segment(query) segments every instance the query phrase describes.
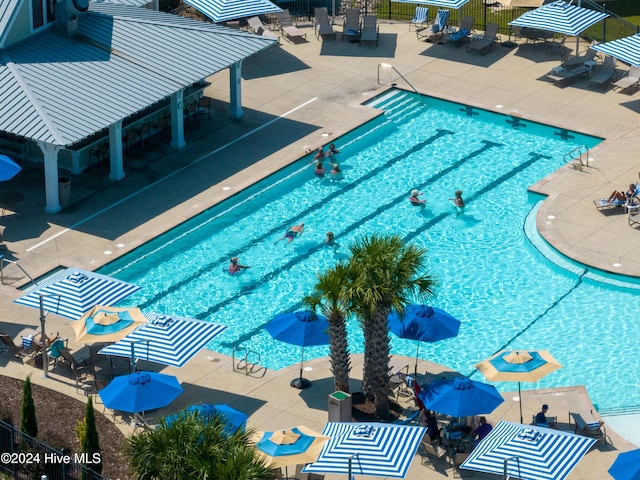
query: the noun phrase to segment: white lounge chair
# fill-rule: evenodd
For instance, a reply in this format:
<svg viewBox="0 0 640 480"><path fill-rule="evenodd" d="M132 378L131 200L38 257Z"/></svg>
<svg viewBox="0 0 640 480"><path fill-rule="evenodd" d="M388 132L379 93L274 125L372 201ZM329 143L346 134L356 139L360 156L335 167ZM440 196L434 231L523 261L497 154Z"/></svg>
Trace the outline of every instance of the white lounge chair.
<svg viewBox="0 0 640 480"><path fill-rule="evenodd" d="M290 42L294 38L302 39L306 39L306 33L295 26L294 25L288 9L285 9L280 12L277 12L277 16L280 27L284 38L288 39Z"/></svg>
<svg viewBox="0 0 640 480"><path fill-rule="evenodd" d="M334 40L336 37L336 33L331 24L329 20L328 12L326 7L316 7L314 10L314 22L315 32L317 38L322 37L329 36L333 36Z"/></svg>
<svg viewBox="0 0 640 480"><path fill-rule="evenodd" d="M363 17L363 24L361 33L360 38L360 44L363 42L375 42L376 47L378 44L379 31L379 27L377 24L377 17L374 15L367 15Z"/></svg>
<svg viewBox="0 0 640 480"><path fill-rule="evenodd" d="M275 39L279 41L279 35L265 28L261 21L259 17L250 17L247 21L254 34L262 36L266 38L271 38Z"/></svg>
<svg viewBox="0 0 640 480"><path fill-rule="evenodd" d="M640 67L631 66L627 74L614 83L613 84L614 89L619 89L624 90L628 88L635 87L637 88L640 82Z"/></svg>
<svg viewBox="0 0 640 480"><path fill-rule="evenodd" d="M428 7L424 7L418 6L416 9L414 16L411 20L409 24L409 32L413 24L416 28L419 26L424 27L428 20Z"/></svg>
<svg viewBox="0 0 640 480"><path fill-rule="evenodd" d="M432 42L442 38L444 31L448 24L449 14L449 10L444 9L440 9L437 14L435 19L431 26L421 29L415 31L418 39L423 41Z"/></svg>
<svg viewBox="0 0 640 480"><path fill-rule="evenodd" d="M602 65L599 70L597 74L590 78L588 84L590 86L597 86L603 89L607 87L613 81L615 74L615 69L616 59L610 56L606 56L604 60Z"/></svg>
<svg viewBox="0 0 640 480"><path fill-rule="evenodd" d="M466 48L466 52L477 52L483 55L489 53L492 49L493 45L498 38L497 34L499 27L496 23L488 23L484 34L477 37L473 37L471 42Z"/></svg>

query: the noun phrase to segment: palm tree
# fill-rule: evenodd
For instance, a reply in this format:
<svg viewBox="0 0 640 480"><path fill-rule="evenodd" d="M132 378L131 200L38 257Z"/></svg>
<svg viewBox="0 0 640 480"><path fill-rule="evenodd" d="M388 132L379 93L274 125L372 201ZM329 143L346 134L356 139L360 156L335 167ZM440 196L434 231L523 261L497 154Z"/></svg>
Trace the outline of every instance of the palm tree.
<svg viewBox="0 0 640 480"><path fill-rule="evenodd" d="M346 320L349 309L349 305L346 295L351 276L346 265L338 264L333 268L317 275L318 280L311 295L305 297L303 301L314 311L320 310L322 314L326 316L329 326L331 371L333 372L335 389L341 391L349 393L350 354L348 346Z"/></svg>
<svg viewBox="0 0 640 480"><path fill-rule="evenodd" d="M256 454L255 448L248 442L254 432L250 431L243 432L237 431L230 435L225 431L225 421L219 417L203 419L194 413L180 416L172 422L162 422L152 430L147 430L130 436L127 443L126 450L135 480L159 480L163 479L182 480L201 479L215 480L266 480L271 478L271 470Z"/></svg>
<svg viewBox="0 0 640 480"><path fill-rule="evenodd" d="M392 309L402 313L405 306L413 302L431 297L433 293L434 280L423 272L425 268L426 250L413 245L408 245L398 236L381 236L373 235L358 240L350 246L349 268L354 279L349 288L348 296L362 325L365 343L363 381L363 393L375 403L376 414L383 419L389 415L388 377L390 346L388 315Z"/></svg>

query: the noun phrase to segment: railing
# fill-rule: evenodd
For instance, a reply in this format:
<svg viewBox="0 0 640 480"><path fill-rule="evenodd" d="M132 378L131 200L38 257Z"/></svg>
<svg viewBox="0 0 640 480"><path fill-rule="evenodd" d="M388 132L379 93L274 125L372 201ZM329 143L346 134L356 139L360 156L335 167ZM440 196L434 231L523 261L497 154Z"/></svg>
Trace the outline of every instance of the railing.
<svg viewBox="0 0 640 480"><path fill-rule="evenodd" d="M563 155L563 159L565 163L572 162L573 167L577 170L581 170L583 166L589 167L589 148L583 145L578 147Z"/></svg>
<svg viewBox="0 0 640 480"><path fill-rule="evenodd" d="M10 475L15 479L22 480L39 479L45 476L49 480L107 480L103 476L83 466L81 462L93 458L77 454L72 454L58 450L22 432L6 422L0 420L0 450L3 454L3 460L0 464L0 472Z"/></svg>
<svg viewBox="0 0 640 480"><path fill-rule="evenodd" d="M5 285L4 278L4 268L6 264L13 264L17 266L29 279L33 285L38 285L35 281L24 269L20 264L13 260L5 259L4 256L0 255L0 282Z"/></svg>
<svg viewBox="0 0 640 480"><path fill-rule="evenodd" d="M263 377L266 373L266 368L258 366L261 360L261 357L259 353L241 346L236 346L232 352L232 363L233 371L243 373L247 376ZM241 353L240 357L238 357L238 361L236 363L236 354Z"/></svg>
<svg viewBox="0 0 640 480"><path fill-rule="evenodd" d="M415 93L419 93L416 89L398 70L392 65L384 63L380 63L378 66L377 77L378 84L381 84L380 79L380 72L381 68L384 69L391 69L398 74L399 78L401 78ZM396 84L391 82L391 86L396 86Z"/></svg>

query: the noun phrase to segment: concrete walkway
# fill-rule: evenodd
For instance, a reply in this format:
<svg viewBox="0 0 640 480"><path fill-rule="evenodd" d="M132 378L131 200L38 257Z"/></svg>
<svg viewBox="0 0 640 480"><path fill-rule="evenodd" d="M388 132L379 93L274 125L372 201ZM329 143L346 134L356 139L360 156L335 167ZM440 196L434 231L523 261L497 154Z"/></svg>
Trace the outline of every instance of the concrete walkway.
<svg viewBox="0 0 640 480"><path fill-rule="evenodd" d="M205 93L215 99L212 121L187 134L188 146L177 152L161 146L125 163L127 178L115 184L108 181L105 167L72 178L72 205L57 215L44 214L42 166L29 166L13 180L3 183L3 189L23 192L27 199L18 206L19 216L8 210L0 221L6 228L4 258L17 261L23 271L14 264L5 265L0 293L0 330L14 336L25 326L38 326L38 311L12 303L28 280L46 273L59 266L73 266L93 270L299 158L310 148L325 144L380 113L360 104L393 83L428 94L606 138L591 154L590 166L580 170L566 166L530 188L550 196L538 213L538 229L560 251L580 261L605 270L640 276L638 232L629 226L622 210L609 216L597 211L591 202L636 180L640 167L640 96L589 89L585 79L563 89L543 81L544 74L559 64L559 56L525 46L513 50L498 45L484 57L453 46L421 43L405 24L381 23L379 47L360 45L338 40L317 41L309 28L306 43L285 43L243 63L243 102L246 116L234 122L227 118L228 73L214 75ZM313 387L300 392L287 386L297 366L257 378L233 372L230 359L205 351L181 370L165 369L186 384L186 393L171 407L172 411L192 402L227 403L251 414L250 426L260 429L284 428L301 423L320 431L327 416L326 401L332 390L327 359L310 362ZM582 388L524 392L525 419L538 410L541 403L549 403L562 422L566 422L568 410L590 405ZM618 452L633 447L610 432L615 447L597 445L571 474L570 479L607 478L606 470ZM34 381L75 395L75 386L57 375L45 380L35 371L5 354L0 355L0 373L20 378L31 372ZM452 477L452 470L433 472L415 459L407 479ZM501 418L520 420L511 394L489 419L495 423ZM66 320L50 314L47 329L73 339L71 328ZM360 378L360 360L354 359L353 378ZM432 373L442 367L422 365ZM395 70L379 66L383 63L393 65ZM70 341L71 350L83 349Z"/></svg>

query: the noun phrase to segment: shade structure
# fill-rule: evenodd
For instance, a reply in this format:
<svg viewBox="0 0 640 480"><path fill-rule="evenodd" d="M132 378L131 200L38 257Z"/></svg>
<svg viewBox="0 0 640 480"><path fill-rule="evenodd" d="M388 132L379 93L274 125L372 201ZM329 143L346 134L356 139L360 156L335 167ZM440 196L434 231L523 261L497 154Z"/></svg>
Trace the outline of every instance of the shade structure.
<svg viewBox="0 0 640 480"><path fill-rule="evenodd" d="M488 381L505 381L518 382L518 390L520 401L520 421L523 423L521 391L521 382L535 382L557 369L561 368L561 364L554 359L548 351L507 350L503 350L477 364L476 367L485 377Z"/></svg>
<svg viewBox="0 0 640 480"><path fill-rule="evenodd" d="M611 467L609 468L608 473L616 480L640 480L640 449L630 451L619 454Z"/></svg>
<svg viewBox="0 0 640 480"><path fill-rule="evenodd" d="M408 3L426 5L433 5L442 8L448 8L457 9L468 3L469 0L393 0L394 2L401 3Z"/></svg>
<svg viewBox="0 0 640 480"><path fill-rule="evenodd" d="M98 392L105 406L112 409L132 413L136 413L164 407L168 405L184 391L175 376L167 375L154 372L148 372L142 371L123 376L116 377L104 388Z"/></svg>
<svg viewBox="0 0 640 480"><path fill-rule="evenodd" d="M233 20L270 13L283 11L282 9L268 0L185 0L185 3L193 7L211 19L214 23L218 23Z"/></svg>
<svg viewBox="0 0 640 480"><path fill-rule="evenodd" d="M293 428L268 432L258 432L253 438L256 448L267 462L271 468L279 468L291 465L310 463L316 460L322 448L328 440L327 437L302 425Z"/></svg>
<svg viewBox="0 0 640 480"><path fill-rule="evenodd" d="M474 449L468 458L462 464L460 468L502 475L506 478L516 478L524 480L562 480L567 477L580 460L588 451L594 443L595 439L543 427L527 426L504 421L500 421L491 431Z"/></svg>
<svg viewBox="0 0 640 480"><path fill-rule="evenodd" d="M425 407L436 412L454 417L463 417L490 413L505 401L494 386L472 380L466 377L456 377L451 379L430 382L418 395Z"/></svg>
<svg viewBox="0 0 640 480"><path fill-rule="evenodd" d="M92 343L105 342L115 342L124 337L139 326L147 322L147 320L138 308L122 308L118 307L97 305L77 320L71 324L76 334L76 342Z"/></svg>
<svg viewBox="0 0 640 480"><path fill-rule="evenodd" d="M13 301L16 303L36 308L40 308L40 297L43 296L43 306L45 310L76 320L97 305L113 305L139 290L138 286L104 275L75 268L68 268L63 271L48 278L27 294Z"/></svg>
<svg viewBox="0 0 640 480"><path fill-rule="evenodd" d="M183 417L190 415L194 415L206 422L211 418L219 417L225 422L225 433L232 434L239 430L244 432L246 428L246 422L249 416L244 413L239 411L228 405L224 404L210 405L212 404L199 404L189 406L180 412L166 418L165 421L169 425Z"/></svg>
<svg viewBox="0 0 640 480"><path fill-rule="evenodd" d="M290 385L295 388L303 389L308 387L312 384L309 380L302 377L303 366L304 362L304 346L311 346L324 345L329 344L328 323L325 317L317 315L313 312L309 311L298 311L298 312L278 314L265 327L272 337L277 340L302 347L301 352L300 376L292 380Z"/></svg>
<svg viewBox="0 0 640 480"><path fill-rule="evenodd" d="M640 32L631 36L618 39L609 42L593 45L591 48L616 58L632 66L640 67Z"/></svg>
<svg viewBox="0 0 640 480"><path fill-rule="evenodd" d="M395 311L391 312L389 316L389 327L390 331L400 338L411 339L417 341L415 372L417 375L417 366L420 346L420 342L435 342L457 336L460 328L461 322L443 310L425 305L410 305L405 308L404 316Z"/></svg>
<svg viewBox="0 0 640 480"><path fill-rule="evenodd" d="M8 180L12 178L21 171L21 166L16 163L9 157L5 155L0 155L0 181L4 181Z"/></svg>
<svg viewBox="0 0 640 480"><path fill-rule="evenodd" d="M330 438L323 448L317 460L304 468L303 472L327 473L380 476L398 478L404 478L426 430L424 427L377 423L362 423L328 422L323 430L323 434Z"/></svg>
<svg viewBox="0 0 640 480"><path fill-rule="evenodd" d="M509 25L550 31L572 36L577 36L588 27L609 16L607 13L601 12L580 7L563 2L565 1L558 0L525 13L509 23Z"/></svg>
<svg viewBox="0 0 640 480"><path fill-rule="evenodd" d="M133 365L136 359L140 359L172 366L182 367L209 342L227 328L223 325L182 317L165 315L154 313L148 313L144 315L149 321L117 342L100 350L100 354L130 357Z"/></svg>

